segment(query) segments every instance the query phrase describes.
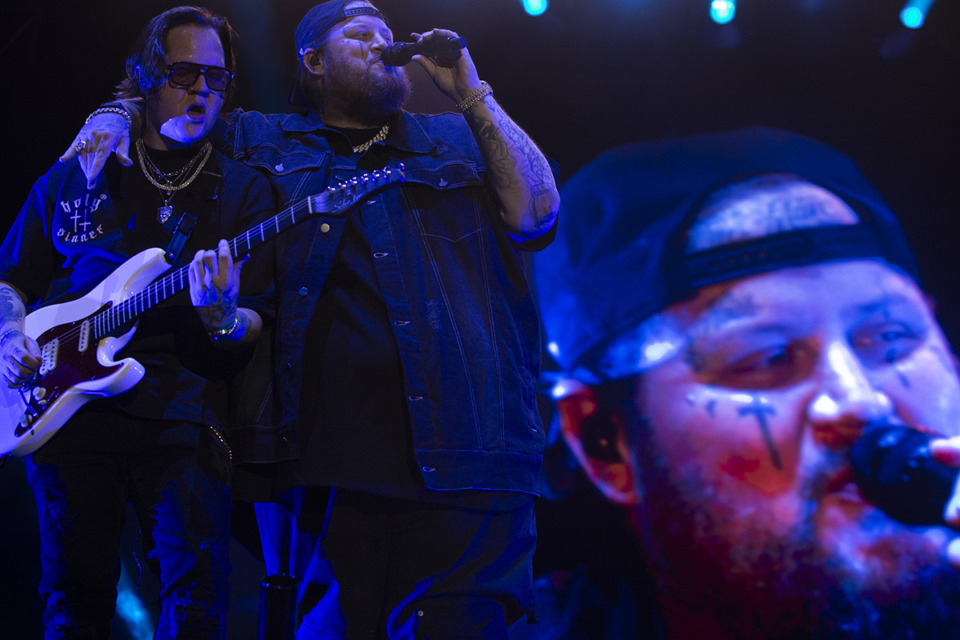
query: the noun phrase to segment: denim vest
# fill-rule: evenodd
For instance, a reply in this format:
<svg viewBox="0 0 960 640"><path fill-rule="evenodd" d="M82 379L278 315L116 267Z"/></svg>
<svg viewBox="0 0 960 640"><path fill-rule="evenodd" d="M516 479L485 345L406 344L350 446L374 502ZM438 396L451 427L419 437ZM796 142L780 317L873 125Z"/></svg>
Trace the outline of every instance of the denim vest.
<svg viewBox="0 0 960 640"><path fill-rule="evenodd" d="M497 199L484 180L482 159L471 132L461 116L400 114L392 122L386 142L376 144L363 155L335 155L330 145L341 133L328 131L315 115L266 115L254 112L234 113L226 136L236 158L268 175L281 207L289 206L336 183L376 169L403 164L406 183L366 198L349 215L362 215L371 246L375 270L401 357L415 456L427 487L437 490L480 489L539 493L538 480L545 439L535 397L541 349L539 322L525 270L525 250L542 248L534 241L523 246L508 235L502 226ZM241 462L267 462L297 458L296 424L299 395L309 391L310 381L300 380L306 332L334 257L344 226L343 217L318 215L276 239L276 308L272 360L274 388L269 389L264 375L255 376L242 395L249 404L235 431L235 457Z"/></svg>

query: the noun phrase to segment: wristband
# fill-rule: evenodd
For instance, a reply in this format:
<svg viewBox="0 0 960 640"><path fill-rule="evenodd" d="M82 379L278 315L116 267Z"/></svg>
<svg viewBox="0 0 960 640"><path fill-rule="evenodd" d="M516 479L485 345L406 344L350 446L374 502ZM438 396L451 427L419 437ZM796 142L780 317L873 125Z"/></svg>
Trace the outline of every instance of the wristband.
<svg viewBox="0 0 960 640"><path fill-rule="evenodd" d="M461 102L457 103L456 107L461 113L465 112L488 95L492 95L493 91L492 87L485 81L481 81L481 86L474 90L465 98Z"/></svg>
<svg viewBox="0 0 960 640"><path fill-rule="evenodd" d="M94 110L85 120L85 124L89 124L92 118L100 114L111 113L121 115L126 121L128 129L132 128L132 118L126 109L122 107L112 106L106 106L104 107L100 107Z"/></svg>
<svg viewBox="0 0 960 640"><path fill-rule="evenodd" d="M10 335L15 333L19 333L23 334L24 332L19 329L9 329L0 336L0 347Z"/></svg>
<svg viewBox="0 0 960 640"><path fill-rule="evenodd" d="M229 338L235 334L239 328L241 324L239 311L234 317L233 321L229 326L212 332L208 331L210 338L214 341L220 341Z"/></svg>

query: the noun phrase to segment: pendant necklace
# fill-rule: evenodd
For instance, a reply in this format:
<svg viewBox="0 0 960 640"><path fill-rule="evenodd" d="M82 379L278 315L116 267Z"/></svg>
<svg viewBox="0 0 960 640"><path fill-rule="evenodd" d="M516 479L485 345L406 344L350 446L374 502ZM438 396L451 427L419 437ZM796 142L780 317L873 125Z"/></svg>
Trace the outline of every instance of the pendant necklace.
<svg viewBox="0 0 960 640"><path fill-rule="evenodd" d="M135 142L140 166L144 175L151 184L160 190L163 201L163 205L157 209L157 220L162 224L166 224L173 212L173 207L169 204L175 193L189 186L198 176L212 153L212 146L209 141L205 142L196 155L181 168L172 172L166 173L160 170L148 156L145 146L141 138Z"/></svg>

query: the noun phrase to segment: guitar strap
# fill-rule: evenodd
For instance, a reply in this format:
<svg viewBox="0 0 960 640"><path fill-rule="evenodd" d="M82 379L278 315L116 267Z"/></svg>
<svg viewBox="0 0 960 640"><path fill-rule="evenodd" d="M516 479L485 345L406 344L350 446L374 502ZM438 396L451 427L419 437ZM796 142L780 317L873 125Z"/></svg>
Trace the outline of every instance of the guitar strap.
<svg viewBox="0 0 960 640"><path fill-rule="evenodd" d="M185 211L180 218L169 242L165 250L165 259L171 265L175 263L187 242L195 227L197 221L197 217Z"/></svg>

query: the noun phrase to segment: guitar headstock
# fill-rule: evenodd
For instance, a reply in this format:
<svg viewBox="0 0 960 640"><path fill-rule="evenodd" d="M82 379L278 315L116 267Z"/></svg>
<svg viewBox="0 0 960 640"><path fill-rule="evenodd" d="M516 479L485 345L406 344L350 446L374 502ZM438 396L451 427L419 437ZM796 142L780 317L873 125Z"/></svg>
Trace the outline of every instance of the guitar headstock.
<svg viewBox="0 0 960 640"><path fill-rule="evenodd" d="M310 198L310 214L320 213L330 215L335 215L344 213L364 199L387 188L403 183L405 179L403 171L404 167L401 163L398 168L387 168L364 174L337 185L328 187L326 191Z"/></svg>

